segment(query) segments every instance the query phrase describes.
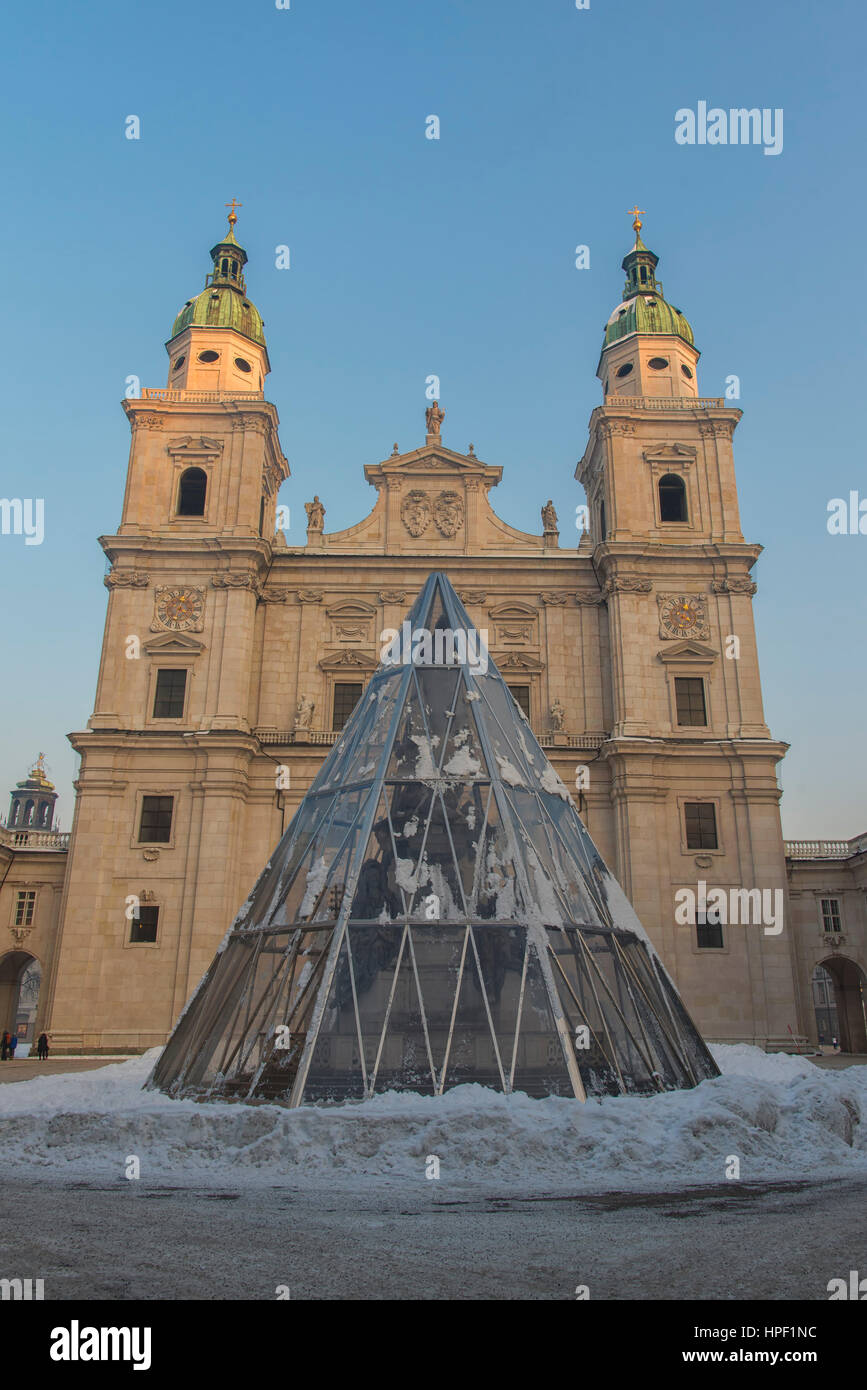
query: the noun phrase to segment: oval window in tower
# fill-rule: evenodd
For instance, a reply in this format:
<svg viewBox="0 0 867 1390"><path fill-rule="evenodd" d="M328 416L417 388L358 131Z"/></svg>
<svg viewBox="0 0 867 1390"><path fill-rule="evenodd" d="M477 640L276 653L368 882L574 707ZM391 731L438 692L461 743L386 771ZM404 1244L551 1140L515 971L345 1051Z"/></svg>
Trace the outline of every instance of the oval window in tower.
<svg viewBox="0 0 867 1390"><path fill-rule="evenodd" d="M681 371L684 377L691 380L693 377L693 371L687 366L681 363Z"/></svg>
<svg viewBox="0 0 867 1390"><path fill-rule="evenodd" d="M205 363L211 363L217 361L219 358L219 353L213 350L206 350L198 353L198 361Z"/></svg>
<svg viewBox="0 0 867 1390"><path fill-rule="evenodd" d="M250 373L252 369L251 364L244 359L237 356L234 360L235 366L240 370L246 373Z"/></svg>
<svg viewBox="0 0 867 1390"><path fill-rule="evenodd" d="M633 370L633 363L626 363L619 368L616 373L617 378L623 378L629 375Z"/></svg>
<svg viewBox="0 0 867 1390"><path fill-rule="evenodd" d="M182 355L174 362L173 367L173 371L178 371L184 364L186 360L185 355Z"/></svg>
<svg viewBox="0 0 867 1390"><path fill-rule="evenodd" d="M669 364L668 359L657 356L649 359L648 364L649 368L655 371L660 371L668 368Z"/></svg>

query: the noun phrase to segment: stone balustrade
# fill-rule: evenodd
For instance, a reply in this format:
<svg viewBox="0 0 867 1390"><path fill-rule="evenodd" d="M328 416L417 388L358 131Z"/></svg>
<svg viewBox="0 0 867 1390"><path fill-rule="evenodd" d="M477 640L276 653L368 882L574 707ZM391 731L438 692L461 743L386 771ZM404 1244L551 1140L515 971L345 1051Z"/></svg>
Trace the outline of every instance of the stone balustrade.
<svg viewBox="0 0 867 1390"><path fill-rule="evenodd" d="M25 827L18 829L0 825L0 844L12 849L67 851L71 832L39 830Z"/></svg>
<svg viewBox="0 0 867 1390"><path fill-rule="evenodd" d="M806 840L784 841L786 857L792 859L846 859L867 848L867 836L862 836L851 841L841 840Z"/></svg>
<svg viewBox="0 0 867 1390"><path fill-rule="evenodd" d="M253 729L254 735L262 745L267 744L290 745L296 743L302 744L330 745L337 741L342 731L328 730L299 730L297 737L294 730Z"/></svg>
<svg viewBox="0 0 867 1390"><path fill-rule="evenodd" d="M295 744L322 745L330 745L336 742L342 731L304 730L299 731L258 728L252 732L262 745L280 745L285 746ZM578 750L583 749L592 750L600 748L606 740L607 735L579 734L564 734L544 733L537 736L542 748Z"/></svg>
<svg viewBox="0 0 867 1390"><path fill-rule="evenodd" d="M264 400L264 391L243 391L239 390L221 391L186 390L166 388L146 388L142 390L140 399L171 402L213 402L239 400Z"/></svg>
<svg viewBox="0 0 867 1390"><path fill-rule="evenodd" d="M604 396L604 406L633 407L642 409L675 410L718 409L727 407L725 398L658 397L631 396L614 393Z"/></svg>

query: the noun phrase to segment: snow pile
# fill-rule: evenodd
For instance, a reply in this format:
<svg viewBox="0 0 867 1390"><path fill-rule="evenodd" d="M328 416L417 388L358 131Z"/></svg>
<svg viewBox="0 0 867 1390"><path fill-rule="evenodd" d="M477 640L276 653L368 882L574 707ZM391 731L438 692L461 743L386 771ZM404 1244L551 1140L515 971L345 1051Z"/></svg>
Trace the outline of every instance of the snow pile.
<svg viewBox="0 0 867 1390"><path fill-rule="evenodd" d="M428 1154L439 1156L444 1177L470 1185L496 1180L500 1187L554 1191L651 1190L723 1182L730 1155L739 1157L741 1181L844 1177L867 1172L867 1066L824 1072L801 1057L767 1056L756 1048L739 1045L712 1049L725 1074L692 1090L642 1098L609 1098L581 1103L565 1099L533 1100L520 1093L508 1097L476 1085L460 1086L438 1098L391 1093L368 1102L290 1110L276 1105L198 1104L140 1090L158 1052L120 1064L0 1086L4 1166L88 1176L100 1173L121 1177L125 1156L136 1153L149 1180L190 1177L195 1181L296 1182L309 1186L416 1177Z"/></svg>
<svg viewBox="0 0 867 1390"><path fill-rule="evenodd" d="M776 1082L787 1082L801 1076L816 1076L817 1069L806 1056L783 1053L766 1053L755 1047L744 1044L731 1045L711 1045L710 1050L721 1071L726 1075L748 1076L765 1081Z"/></svg>

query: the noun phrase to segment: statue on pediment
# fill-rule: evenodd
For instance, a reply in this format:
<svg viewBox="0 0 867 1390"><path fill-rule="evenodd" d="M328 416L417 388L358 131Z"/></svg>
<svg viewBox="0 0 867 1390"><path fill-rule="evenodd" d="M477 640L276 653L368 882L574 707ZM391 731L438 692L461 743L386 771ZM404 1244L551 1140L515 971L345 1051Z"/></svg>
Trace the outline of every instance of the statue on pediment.
<svg viewBox="0 0 867 1390"><path fill-rule="evenodd" d="M314 495L313 501L304 504L305 510L308 520L307 527L308 531L322 532L324 525L325 509L318 496Z"/></svg>
<svg viewBox="0 0 867 1390"><path fill-rule="evenodd" d="M544 533L552 533L558 531L558 521L557 514L551 499L541 508L541 515L543 523Z"/></svg>
<svg viewBox="0 0 867 1390"><path fill-rule="evenodd" d="M439 436L441 432L441 426L444 419L444 411L440 409L438 401L434 400L431 405L426 410L426 423L428 435L432 435Z"/></svg>

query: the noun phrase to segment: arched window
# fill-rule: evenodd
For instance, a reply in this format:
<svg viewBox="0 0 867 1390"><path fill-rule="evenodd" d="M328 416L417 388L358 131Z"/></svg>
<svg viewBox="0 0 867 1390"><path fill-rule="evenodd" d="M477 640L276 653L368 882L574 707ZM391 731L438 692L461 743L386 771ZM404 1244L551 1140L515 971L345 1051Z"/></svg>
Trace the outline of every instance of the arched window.
<svg viewBox="0 0 867 1390"><path fill-rule="evenodd" d="M662 522L684 523L688 521L685 486L682 478L676 475L668 474L661 478L658 485L660 518Z"/></svg>
<svg viewBox="0 0 867 1390"><path fill-rule="evenodd" d="M600 511L599 515L600 523L600 541L606 540L607 536L606 514L604 500L600 504Z"/></svg>
<svg viewBox="0 0 867 1390"><path fill-rule="evenodd" d="M227 275L228 271L228 258L222 258L221 263L221 272L223 276Z"/></svg>
<svg viewBox="0 0 867 1390"><path fill-rule="evenodd" d="M29 826L32 822L32 815L34 806L34 802L32 800L28 800L25 804L22 825Z"/></svg>
<svg viewBox="0 0 867 1390"><path fill-rule="evenodd" d="M15 826L18 822L20 807L20 801L16 799L12 802L12 807L10 825Z"/></svg>
<svg viewBox="0 0 867 1390"><path fill-rule="evenodd" d="M182 475L180 481L177 512L178 516L204 516L207 487L207 476L203 470L195 466L186 470Z"/></svg>

